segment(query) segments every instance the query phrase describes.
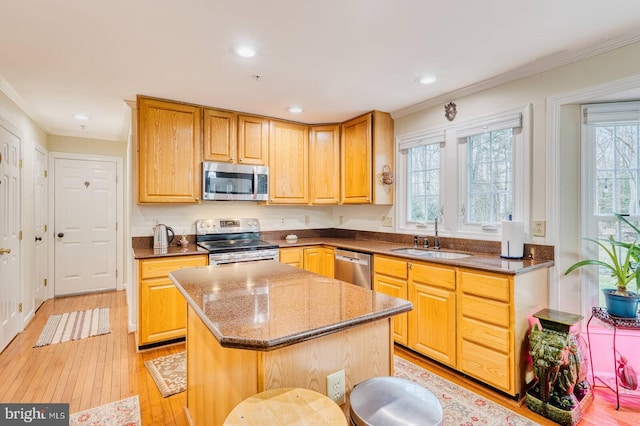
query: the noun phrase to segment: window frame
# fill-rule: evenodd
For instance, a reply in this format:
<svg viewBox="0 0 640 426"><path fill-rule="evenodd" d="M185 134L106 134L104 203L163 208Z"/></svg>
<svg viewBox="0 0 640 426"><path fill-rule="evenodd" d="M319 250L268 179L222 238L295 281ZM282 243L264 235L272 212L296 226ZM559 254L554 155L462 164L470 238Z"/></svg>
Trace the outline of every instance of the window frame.
<svg viewBox="0 0 640 426"><path fill-rule="evenodd" d="M512 167L513 177L513 220L523 220L525 227L525 241L529 236L531 183L531 105L527 104L520 107L462 122L397 137L396 150L397 189L396 194L396 213L397 233L418 233L433 230L433 223L421 224L410 224L406 218L408 206L408 148L412 143L417 145L420 140L438 135L441 139L441 191L440 196L442 217L439 227L439 235L472 239L501 240L501 223L488 226L468 225L464 223L463 205L466 201L466 180L467 172L466 137L474 134L503 129L507 126L518 126L514 134L513 161Z"/></svg>

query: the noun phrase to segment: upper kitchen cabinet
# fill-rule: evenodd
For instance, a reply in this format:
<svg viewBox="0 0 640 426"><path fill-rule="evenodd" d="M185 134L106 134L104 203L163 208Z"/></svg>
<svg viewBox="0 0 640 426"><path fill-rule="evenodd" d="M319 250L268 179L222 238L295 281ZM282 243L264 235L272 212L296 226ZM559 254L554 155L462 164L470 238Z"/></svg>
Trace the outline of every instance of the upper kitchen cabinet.
<svg viewBox="0 0 640 426"><path fill-rule="evenodd" d="M200 196L201 131L200 127L202 111L199 107L138 96L138 203L199 203Z"/></svg>
<svg viewBox="0 0 640 426"><path fill-rule="evenodd" d="M206 108L203 111L203 158L208 161L225 162L233 163L238 160L237 153L237 125L238 121L236 113Z"/></svg>
<svg viewBox="0 0 640 426"><path fill-rule="evenodd" d="M238 162L243 164L260 165L268 165L269 145L269 119L262 117L243 115L238 115Z"/></svg>
<svg viewBox="0 0 640 426"><path fill-rule="evenodd" d="M268 119L261 117L242 115L232 112L206 108L203 112L203 137L204 160L210 161L256 165L266 165L268 153Z"/></svg>
<svg viewBox="0 0 640 426"><path fill-rule="evenodd" d="M305 204L309 203L308 184L308 126L283 121L271 120L269 134L269 204Z"/></svg>
<svg viewBox="0 0 640 426"><path fill-rule="evenodd" d="M311 126L310 130L309 145L309 180L310 204L338 204L340 192L340 150L339 125L325 125L323 126Z"/></svg>
<svg viewBox="0 0 640 426"><path fill-rule="evenodd" d="M393 196L392 185L384 184L381 179L383 171L392 171L394 163L393 140L393 120L389 114L381 111L374 111L341 124L341 204L393 204Z"/></svg>

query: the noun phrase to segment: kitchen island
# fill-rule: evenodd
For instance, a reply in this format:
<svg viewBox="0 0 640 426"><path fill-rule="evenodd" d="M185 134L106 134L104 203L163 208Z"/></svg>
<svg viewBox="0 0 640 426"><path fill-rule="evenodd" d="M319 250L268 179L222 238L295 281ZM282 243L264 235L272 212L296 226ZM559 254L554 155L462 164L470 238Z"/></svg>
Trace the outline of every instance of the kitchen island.
<svg viewBox="0 0 640 426"><path fill-rule="evenodd" d="M393 357L392 316L412 310L411 303L347 283L315 274L273 261L262 261L216 266L189 268L171 272L169 276L187 301L187 413L193 425L220 425L234 406L255 393L282 387L302 387L326 394L326 376L343 369L345 376L346 403L341 406L347 415L349 407L349 394L354 385L368 378L393 374Z"/></svg>

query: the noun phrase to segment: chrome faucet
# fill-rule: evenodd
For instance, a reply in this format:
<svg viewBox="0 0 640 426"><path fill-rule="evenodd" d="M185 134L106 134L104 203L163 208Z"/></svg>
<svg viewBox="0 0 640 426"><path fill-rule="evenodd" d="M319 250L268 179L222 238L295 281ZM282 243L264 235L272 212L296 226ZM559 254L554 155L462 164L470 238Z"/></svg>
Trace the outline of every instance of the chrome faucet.
<svg viewBox="0 0 640 426"><path fill-rule="evenodd" d="M419 235L415 234L413 236L414 247L417 248L418 246L418 236Z"/></svg>
<svg viewBox="0 0 640 426"><path fill-rule="evenodd" d="M440 243L438 233L438 225L439 217L436 217L434 224L435 231L434 244L434 250L439 250L440 248Z"/></svg>
<svg viewBox="0 0 640 426"><path fill-rule="evenodd" d="M428 235L424 235L423 238L423 248L429 248L429 246Z"/></svg>

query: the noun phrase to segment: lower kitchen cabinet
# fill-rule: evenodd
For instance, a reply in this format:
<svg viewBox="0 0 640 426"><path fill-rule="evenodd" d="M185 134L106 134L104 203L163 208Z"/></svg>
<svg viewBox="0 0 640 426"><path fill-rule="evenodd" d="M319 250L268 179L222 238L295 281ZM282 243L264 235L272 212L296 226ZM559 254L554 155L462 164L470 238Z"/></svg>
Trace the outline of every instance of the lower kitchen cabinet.
<svg viewBox="0 0 640 426"><path fill-rule="evenodd" d="M408 300L408 261L404 259L400 258L381 255L374 255L374 266L373 289L378 292L394 297ZM393 333L395 342L403 345L408 346L408 313L403 313L393 317Z"/></svg>
<svg viewBox="0 0 640 426"><path fill-rule="evenodd" d="M409 299L413 304L413 310L408 313L408 346L412 349L442 363L456 368L456 268L436 266L419 262L412 262L409 273L408 292Z"/></svg>
<svg viewBox="0 0 640 426"><path fill-rule="evenodd" d="M530 328L529 316L548 305L548 272L546 267L526 273L515 275L507 275L464 269L459 269L458 350L458 370L511 395L523 395L529 382L533 379L532 368L528 363L527 341Z"/></svg>
<svg viewBox="0 0 640 426"><path fill-rule="evenodd" d="M324 246L312 246L310 247L297 247L281 248L279 254L281 263L285 263L312 272L334 279L334 247Z"/></svg>
<svg viewBox="0 0 640 426"><path fill-rule="evenodd" d="M186 301L167 275L172 271L186 267L204 266L208 265L208 255L190 255L188 256L174 256L144 259L139 260L138 271L139 302L138 311L137 342L138 347L149 345L184 337L186 333Z"/></svg>

